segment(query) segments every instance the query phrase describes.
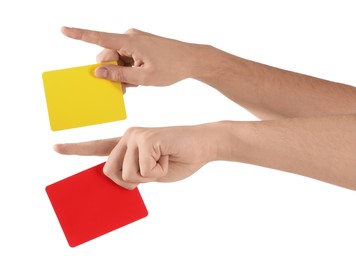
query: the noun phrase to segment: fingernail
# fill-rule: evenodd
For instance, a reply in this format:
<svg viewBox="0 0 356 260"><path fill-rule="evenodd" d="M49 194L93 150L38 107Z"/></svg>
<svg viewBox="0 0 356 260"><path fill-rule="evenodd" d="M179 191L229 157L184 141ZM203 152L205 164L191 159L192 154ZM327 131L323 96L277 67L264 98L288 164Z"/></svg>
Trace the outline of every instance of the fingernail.
<svg viewBox="0 0 356 260"><path fill-rule="evenodd" d="M54 151L59 152L57 153L62 153L63 151L63 144L55 144L53 147Z"/></svg>
<svg viewBox="0 0 356 260"><path fill-rule="evenodd" d="M56 151L58 151L60 146L59 144L55 144L54 146L53 144L53 149Z"/></svg>
<svg viewBox="0 0 356 260"><path fill-rule="evenodd" d="M107 78L108 74L108 70L105 68L99 67L101 68L97 68L95 71L95 75L100 78Z"/></svg>

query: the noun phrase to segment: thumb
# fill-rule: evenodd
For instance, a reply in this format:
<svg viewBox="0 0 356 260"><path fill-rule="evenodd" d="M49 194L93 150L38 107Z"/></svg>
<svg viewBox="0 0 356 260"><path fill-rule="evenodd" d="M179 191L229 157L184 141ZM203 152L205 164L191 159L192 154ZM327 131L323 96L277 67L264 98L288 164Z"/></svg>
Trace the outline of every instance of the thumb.
<svg viewBox="0 0 356 260"><path fill-rule="evenodd" d="M142 74L142 69L138 67L130 67L107 64L108 65L103 65L96 68L95 73L96 77L113 81L117 82L121 82L134 85L143 85L140 79L141 72Z"/></svg>
<svg viewBox="0 0 356 260"><path fill-rule="evenodd" d="M79 155L92 156L90 155L97 156L105 156L109 155L112 150L116 145L119 142L120 138L110 138L112 139L97 140L77 143L73 143L59 144L54 145L53 149L57 152L61 154L68 155Z"/></svg>
<svg viewBox="0 0 356 260"><path fill-rule="evenodd" d="M162 177L167 175L169 166L169 155L159 155L159 156L158 160L152 156L147 154L141 154L143 153L139 154L139 162L140 172L141 176L149 178L162 178Z"/></svg>

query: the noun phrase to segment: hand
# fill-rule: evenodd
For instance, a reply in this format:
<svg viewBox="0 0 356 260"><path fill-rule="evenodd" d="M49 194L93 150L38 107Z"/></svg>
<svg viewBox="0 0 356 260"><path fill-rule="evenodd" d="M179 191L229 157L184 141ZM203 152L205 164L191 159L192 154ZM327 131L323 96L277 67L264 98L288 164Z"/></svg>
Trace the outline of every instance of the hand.
<svg viewBox="0 0 356 260"><path fill-rule="evenodd" d="M121 186L128 189L134 189L139 183L143 183L155 181L162 182L168 182L177 181L186 178L194 173L205 164L216 159L217 151L216 145L220 143L217 139L219 135L219 131L216 127L216 123L202 125L178 127L150 128L129 128L121 138L117 138L69 144L58 144L54 146L55 151L62 154L89 155L109 156L104 168L104 173L116 183Z"/></svg>
<svg viewBox="0 0 356 260"><path fill-rule="evenodd" d="M170 85L186 78L191 77L192 71L195 67L199 67L195 63L200 60L198 53L199 45L186 43L161 37L134 29L130 29L124 34L115 34L74 28L62 27L62 33L68 37L99 45L105 48L97 57L97 62L111 61L115 61L124 66L108 65L104 65L97 68L95 73L97 77L108 79L114 81L119 81L129 86L143 85L162 86Z"/></svg>

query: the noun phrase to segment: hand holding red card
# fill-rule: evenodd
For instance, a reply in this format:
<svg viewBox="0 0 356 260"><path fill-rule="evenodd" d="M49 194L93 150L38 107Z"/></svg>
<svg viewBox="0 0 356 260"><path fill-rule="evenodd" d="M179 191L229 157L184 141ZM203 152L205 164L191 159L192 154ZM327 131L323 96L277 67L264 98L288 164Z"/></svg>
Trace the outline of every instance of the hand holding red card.
<svg viewBox="0 0 356 260"><path fill-rule="evenodd" d="M138 189L131 190L127 190L119 186L104 175L103 170L104 163L96 166L71 176L46 187L46 191L68 242L71 247L74 247L102 235L147 216L148 213Z"/></svg>

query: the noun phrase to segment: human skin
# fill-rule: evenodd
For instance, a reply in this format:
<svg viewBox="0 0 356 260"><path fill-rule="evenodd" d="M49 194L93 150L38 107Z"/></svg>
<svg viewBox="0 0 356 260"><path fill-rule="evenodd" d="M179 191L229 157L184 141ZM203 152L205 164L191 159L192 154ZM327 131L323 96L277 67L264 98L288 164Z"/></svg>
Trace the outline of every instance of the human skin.
<svg viewBox="0 0 356 260"><path fill-rule="evenodd" d="M192 44L165 38L132 29L124 34L113 34L65 27L61 30L66 36L102 46L104 50L97 56L98 61L118 61L124 66L104 65L96 69L96 76L110 80L123 82L125 87L141 85L168 86L186 78L192 78L206 83L263 120L254 122L223 121L194 126L154 128L129 128L122 137L111 139L69 144L58 144L53 148L58 152L64 154L91 155L100 155L109 156L104 168L104 173L119 185L132 190L140 183L155 181L175 181L183 179L191 175L208 162L219 160L233 161L252 164L298 174L351 189L356 189L356 89L350 86L276 68L244 59L222 51L208 45Z"/></svg>

